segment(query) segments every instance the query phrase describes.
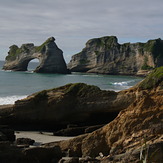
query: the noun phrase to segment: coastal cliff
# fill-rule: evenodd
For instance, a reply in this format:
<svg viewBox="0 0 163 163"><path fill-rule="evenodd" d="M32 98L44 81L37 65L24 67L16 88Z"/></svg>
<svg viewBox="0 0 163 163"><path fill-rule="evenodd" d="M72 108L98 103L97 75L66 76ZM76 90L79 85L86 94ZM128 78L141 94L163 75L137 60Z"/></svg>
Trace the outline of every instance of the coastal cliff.
<svg viewBox="0 0 163 163"><path fill-rule="evenodd" d="M162 102L163 94L163 67L161 67L156 69L144 80L136 86L132 88L132 91L136 93L136 97L133 103L120 112L114 120L103 127L91 133L79 136L75 138L69 140L58 142L51 143L44 145L50 147L54 145L59 145L62 151L68 151L71 156L76 157L81 157L90 156L94 158L96 157L103 163L115 163L113 162L122 163L122 162L129 163L133 163L144 162L145 159L147 163L148 162L163 162L163 100Z"/></svg>
<svg viewBox="0 0 163 163"><path fill-rule="evenodd" d="M148 42L144 43L128 43L120 44L118 43L118 39L114 36L107 36L105 37L97 38L89 40L86 44L86 46L80 53L73 55L69 64L68 63L68 67L71 71L78 72L87 72L91 73L112 74L135 75L144 75L150 70L156 67L159 67L163 65L163 40L159 39L153 40L149 40Z"/></svg>
<svg viewBox="0 0 163 163"><path fill-rule="evenodd" d="M42 45L38 46L33 46L35 45L31 43L25 44L23 44L20 48L16 45L12 45L9 50L8 55L5 60L5 63L3 67L4 70L23 71L27 71L27 68L30 61L34 59L38 59L39 61L39 65L34 71L38 73L60 73L65 74L69 73L64 59L62 50L58 48L55 42L54 43L55 39L54 37L49 37Z"/></svg>

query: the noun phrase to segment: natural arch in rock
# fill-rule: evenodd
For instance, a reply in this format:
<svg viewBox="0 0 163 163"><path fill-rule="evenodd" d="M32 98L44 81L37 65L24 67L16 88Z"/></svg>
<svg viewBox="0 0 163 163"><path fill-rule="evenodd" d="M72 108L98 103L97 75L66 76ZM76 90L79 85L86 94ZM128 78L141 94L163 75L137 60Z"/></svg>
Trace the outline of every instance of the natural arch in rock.
<svg viewBox="0 0 163 163"><path fill-rule="evenodd" d="M63 57L63 53L61 49L59 49L55 42L54 43L55 39L54 37L51 37L45 41L42 45L38 46L34 46L34 44L33 43L23 44L20 48L16 45L13 45L11 46L5 61L5 63L3 67L4 70L23 71L27 71L27 68L30 61L34 59L38 59L40 64L39 65L34 71L40 73L61 73L65 74L69 73L65 61Z"/></svg>
<svg viewBox="0 0 163 163"><path fill-rule="evenodd" d="M40 64L38 59L34 59L32 60L28 63L27 70L30 71L34 71L39 65Z"/></svg>

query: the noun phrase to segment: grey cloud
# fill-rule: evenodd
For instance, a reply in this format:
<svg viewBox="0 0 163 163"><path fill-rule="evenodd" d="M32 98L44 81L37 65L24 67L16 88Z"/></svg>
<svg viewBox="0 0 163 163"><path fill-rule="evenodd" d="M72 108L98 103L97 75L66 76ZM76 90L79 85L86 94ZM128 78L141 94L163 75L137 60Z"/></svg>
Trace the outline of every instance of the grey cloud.
<svg viewBox="0 0 163 163"><path fill-rule="evenodd" d="M73 0L45 0L47 1L39 0L0 0L0 49L5 49L12 44L16 44L20 45L27 42L33 42L37 45L42 43L47 37L54 36L58 45L64 52L65 58L70 59L70 55L80 51L84 46L85 42L90 38L99 37L106 35L116 35L119 39L127 42L131 40L143 40L163 37L163 33L162 29L163 25L162 21L163 11L163 0L122 0ZM0 59L4 59L4 53L0 55Z"/></svg>

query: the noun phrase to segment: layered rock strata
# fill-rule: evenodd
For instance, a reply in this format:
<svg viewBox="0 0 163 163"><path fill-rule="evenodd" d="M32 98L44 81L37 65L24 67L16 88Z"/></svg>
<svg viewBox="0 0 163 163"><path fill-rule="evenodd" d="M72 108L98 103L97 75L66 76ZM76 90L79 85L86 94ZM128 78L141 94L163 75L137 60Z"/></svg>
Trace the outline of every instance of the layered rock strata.
<svg viewBox="0 0 163 163"><path fill-rule="evenodd" d="M111 74L136 75L143 75L147 74L150 70L156 67L163 66L163 40L159 39L153 40L149 40L148 42L144 43L131 43L119 44L117 38L114 36L107 36L105 37L97 38L89 40L86 44L86 46L80 53L73 55L69 64L68 63L68 67L71 71L78 72L88 72L92 73Z"/></svg>
<svg viewBox="0 0 163 163"><path fill-rule="evenodd" d="M23 126L26 123L36 123L35 119L37 120L38 126L45 124L48 118L52 118L53 114L56 113L60 121L65 113L69 118L74 118L72 114L73 114L79 118L78 122L82 122L78 114L85 118L82 113L89 115L90 111L96 111L96 121L98 118L101 108L100 105L105 104L107 106L108 110L102 110L103 113L111 112L114 110L118 110L123 109L114 120L103 127L91 133L78 136L72 139L58 142L54 142L46 144L41 147L29 148L25 148L21 149L17 146L5 141L10 139L8 135L13 135L13 131L9 132L2 125L1 129L0 152L0 160L5 163L12 162L58 162L60 158L64 156L75 157L83 157L82 159L76 158L71 160L76 160L76 162L90 162L113 163L115 162L120 163L125 162L129 163L150 162L156 162L160 163L163 162L163 84L163 67L161 67L156 69L140 83L134 87L128 90L117 93L108 91L101 91L98 87L85 85L81 83L77 84L70 84L65 86L50 90L43 91L32 95L23 100L17 101L15 105L11 105L0 107L0 123L22 123ZM67 106L71 106L74 110L70 111L69 116L64 108ZM56 121L52 119L47 124L55 125ZM58 108L57 112L53 112L52 110L52 105L56 107L53 109ZM100 109L100 110L96 110L96 104ZM74 106L80 106L80 109L76 108ZM59 112L59 108L61 108L63 112ZM60 162L69 161L63 159ZM11 141L15 138L12 136ZM93 104L91 108L89 104ZM48 115L48 111L52 116Z"/></svg>
<svg viewBox="0 0 163 163"><path fill-rule="evenodd" d="M23 71L27 71L28 65L30 61L34 59L38 59L39 61L39 66L33 71L40 73L62 73L64 74L69 73L65 61L63 57L63 53L61 49L59 49L55 42L54 43L55 39L54 37L51 37L45 41L42 45L38 46L34 46L34 44L23 44L20 48L16 45L13 45L11 46L5 61L5 63L3 67L4 70Z"/></svg>
<svg viewBox="0 0 163 163"><path fill-rule="evenodd" d="M131 90L118 92L101 90L98 87L84 84L85 83L78 83L74 84L69 84L61 87L48 90L44 90L40 92L31 95L24 99L16 101L14 105L12 105L8 108L0 108L0 123L3 124L9 123L8 124L22 125L25 124L30 126L43 127L55 128L57 126L66 126L69 124L75 124L79 126L84 126L100 124L105 124L112 120L116 117L120 110L124 109L128 106L134 101L136 97L135 93Z"/></svg>
<svg viewBox="0 0 163 163"><path fill-rule="evenodd" d="M60 146L63 151L67 151L73 156L79 156L77 157L85 156L98 157L100 152L104 156L100 159L102 163L110 163L119 162L117 163L126 162L131 163L142 162L146 160L153 162L163 162L163 67L160 67L152 73L143 81L132 89L136 94L136 98L134 102L128 107L120 112L118 116L111 122L105 126L89 134L82 135L70 140L58 142L54 143ZM45 145L48 146L53 146L53 143L52 143Z"/></svg>

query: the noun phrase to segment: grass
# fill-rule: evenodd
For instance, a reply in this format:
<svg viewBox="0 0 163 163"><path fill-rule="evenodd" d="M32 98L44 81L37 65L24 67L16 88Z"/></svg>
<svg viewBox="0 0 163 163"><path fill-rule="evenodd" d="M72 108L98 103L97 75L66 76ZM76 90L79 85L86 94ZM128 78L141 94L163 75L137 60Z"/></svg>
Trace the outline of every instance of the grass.
<svg viewBox="0 0 163 163"><path fill-rule="evenodd" d="M35 49L36 52L41 52L46 44L50 42L49 38L48 40L47 40L42 44L40 46L36 46Z"/></svg>
<svg viewBox="0 0 163 163"><path fill-rule="evenodd" d="M155 59L157 58L158 59L162 57L163 57L163 40L162 40L159 38L160 39L150 40L146 43L139 43L139 52L141 53L145 51L148 52L150 52L154 58Z"/></svg>
<svg viewBox="0 0 163 163"><path fill-rule="evenodd" d="M8 56L6 56L6 60L8 61L12 61L16 59L17 55L21 53L21 49L20 48L19 49L17 45L13 45L10 47L10 51L8 52Z"/></svg>
<svg viewBox="0 0 163 163"><path fill-rule="evenodd" d="M71 85L67 88L69 89L66 89L65 93L68 94L74 95L77 96L75 95L79 96L83 96L87 95L88 96L93 94L91 93L97 93L95 92L100 91L100 88L96 86L84 84L85 83L76 83Z"/></svg>
<svg viewBox="0 0 163 163"><path fill-rule="evenodd" d="M44 91L41 91L36 94L35 95L34 100L36 103L40 101L46 100L48 96L47 94L47 90L42 90Z"/></svg>
<svg viewBox="0 0 163 163"><path fill-rule="evenodd" d="M144 89L150 89L154 88L158 86L160 86L161 89L163 89L163 66L158 68L157 68L150 73L139 85L139 88Z"/></svg>
<svg viewBox="0 0 163 163"><path fill-rule="evenodd" d="M152 67L147 64L148 60L148 57L146 55L144 58L144 63L142 67L140 68L143 70L150 70L154 68Z"/></svg>

